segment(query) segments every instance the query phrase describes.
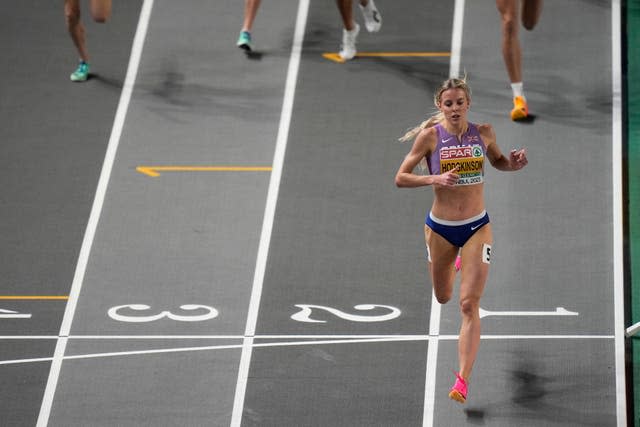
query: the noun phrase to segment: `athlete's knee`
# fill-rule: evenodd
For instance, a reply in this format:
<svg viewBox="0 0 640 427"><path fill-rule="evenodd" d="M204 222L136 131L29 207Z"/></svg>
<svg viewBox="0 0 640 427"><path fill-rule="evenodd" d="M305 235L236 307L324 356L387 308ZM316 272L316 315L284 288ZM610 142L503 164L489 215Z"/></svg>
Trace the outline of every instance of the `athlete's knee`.
<svg viewBox="0 0 640 427"><path fill-rule="evenodd" d="M98 23L105 23L108 19L108 15L104 14L97 14L93 15L93 20Z"/></svg>
<svg viewBox="0 0 640 427"><path fill-rule="evenodd" d="M440 293L436 293L436 298L439 304L445 304L451 299L451 295L450 293L444 294Z"/></svg>
<svg viewBox="0 0 640 427"><path fill-rule="evenodd" d="M535 21L537 20L529 20L525 18L524 17L522 23L524 28L529 31L533 30L535 27L537 22Z"/></svg>
<svg viewBox="0 0 640 427"><path fill-rule="evenodd" d="M93 20L98 23L104 23L110 18L111 12L111 5L110 1L107 2L103 1L99 2L93 1L91 7L91 15Z"/></svg>
<svg viewBox="0 0 640 427"><path fill-rule="evenodd" d="M479 298L473 297L465 297L460 299L460 309L463 316L475 316L479 311L480 306Z"/></svg>
<svg viewBox="0 0 640 427"><path fill-rule="evenodd" d="M452 295L452 290L451 290L447 288L442 288L434 287L434 293L439 304L445 304L451 299Z"/></svg>
<svg viewBox="0 0 640 427"><path fill-rule="evenodd" d="M67 5L65 8L65 18L66 22L69 27L75 26L79 23L80 19L80 12L79 8L73 6Z"/></svg>
<svg viewBox="0 0 640 427"><path fill-rule="evenodd" d="M510 16L503 16L502 21L502 33L504 37L509 39L517 36L518 30L518 22L514 17Z"/></svg>

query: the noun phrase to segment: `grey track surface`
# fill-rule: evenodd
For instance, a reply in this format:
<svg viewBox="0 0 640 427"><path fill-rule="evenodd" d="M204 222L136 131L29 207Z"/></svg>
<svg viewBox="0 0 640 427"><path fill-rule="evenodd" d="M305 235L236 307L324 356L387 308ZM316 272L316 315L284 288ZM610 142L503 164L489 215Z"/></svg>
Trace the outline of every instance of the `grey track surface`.
<svg viewBox="0 0 640 427"><path fill-rule="evenodd" d="M113 10L113 24L97 25L87 19L88 4L84 5L90 51L95 57L92 79L85 85L71 85L68 76L76 65L77 55L65 28L62 1L22 1L14 3L1 2L0 44L2 52L0 94L0 174L2 185L0 192L0 271L2 295L67 295L69 290L121 89L140 7L137 1L117 2ZM0 407L3 426L34 426L49 371L49 363L27 363L1 366ZM0 335L34 336L42 335L55 337L60 327L66 301L48 300L28 301L2 301L1 309L33 314L30 319L3 319L0 323ZM54 339L2 340L2 360L50 357L55 346Z"/></svg>
<svg viewBox="0 0 640 427"><path fill-rule="evenodd" d="M297 7L288 0L264 2L253 31L259 53L248 59L234 45L243 12L239 2L155 0L140 66L73 321L66 357L58 380L49 426L229 426L232 410L270 176L270 172L166 172L153 179L136 171L137 166L272 166ZM449 70L449 58L364 58L340 65L321 57L337 49L341 30L334 2L311 1L294 104L244 403L242 426L421 426L423 418L431 294L424 263L423 219L431 200L431 189L397 190L392 177L409 147L395 142L396 138L432 111L431 94ZM547 2L539 26L531 33L522 33L526 90L535 121L523 125L509 122L510 92L499 50L499 21L493 0L467 1L461 61L473 88L472 122L492 122L503 150L526 145L531 165L516 175L487 170L487 203L495 234L493 266L481 307L497 311L549 311L559 307L581 313L574 317L486 317L482 332L497 338L483 340L465 408L446 398L456 365L456 345L459 317L455 300L442 308L433 422L437 426L615 426L614 339L503 338L507 335L613 335L611 179L610 4L594 1ZM104 26L87 23L95 77L81 86L67 81L76 57L64 27L61 4L14 3L0 6L3 16L14 16L0 30L6 60L0 70L2 212L2 295L67 295L118 103L141 2L114 2L114 17ZM453 2L414 3L398 7L378 1L385 22L381 34L360 33L360 51L450 51ZM33 314L32 319L1 319L2 361L52 357L64 310L64 301L3 301L0 308ZM46 361L1 365L0 405L6 425L33 426L37 417L51 364ZM401 316L385 322L353 322L319 309L311 317L326 323L304 323L291 319L299 304L326 306L349 314L375 315L387 312L358 313L357 304L381 304L400 308ZM123 308L118 313L132 318L164 312L189 317L184 303L214 307L220 315L207 321L118 321L108 315L110 308L133 304L149 305L144 312ZM416 335L414 340L312 344L325 336ZM33 339L6 339L9 334Z"/></svg>

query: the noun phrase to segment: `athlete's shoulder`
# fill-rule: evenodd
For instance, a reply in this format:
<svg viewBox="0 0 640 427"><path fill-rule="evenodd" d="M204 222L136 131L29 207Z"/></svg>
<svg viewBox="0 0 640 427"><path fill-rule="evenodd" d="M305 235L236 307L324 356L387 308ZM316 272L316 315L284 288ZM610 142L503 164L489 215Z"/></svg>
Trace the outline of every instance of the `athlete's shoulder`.
<svg viewBox="0 0 640 427"><path fill-rule="evenodd" d="M421 130L416 139L420 139L426 141L431 141L436 140L438 136L438 132L436 128L437 125L433 125L435 126L430 126L425 128Z"/></svg>
<svg viewBox="0 0 640 427"><path fill-rule="evenodd" d="M434 126L430 126L421 130L415 139L414 144L414 150L423 154L424 155L428 155L436 149L438 139L438 135L437 131Z"/></svg>
<svg viewBox="0 0 640 427"><path fill-rule="evenodd" d="M495 132L491 124L487 123L482 123L484 124L477 124L476 126L478 130L478 131L483 138L488 138L495 139Z"/></svg>
<svg viewBox="0 0 640 427"><path fill-rule="evenodd" d="M493 128L491 124L487 123L481 123L479 124L475 124L476 128L481 132L485 131L493 131Z"/></svg>

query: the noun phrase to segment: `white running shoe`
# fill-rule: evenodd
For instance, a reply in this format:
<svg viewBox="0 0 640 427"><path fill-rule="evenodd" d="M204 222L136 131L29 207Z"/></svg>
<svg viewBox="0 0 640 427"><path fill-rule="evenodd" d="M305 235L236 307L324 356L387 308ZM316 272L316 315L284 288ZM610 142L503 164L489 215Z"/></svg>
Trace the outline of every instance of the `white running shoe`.
<svg viewBox="0 0 640 427"><path fill-rule="evenodd" d="M358 34L360 30L360 26L356 22L354 29L350 31L343 29L343 33L342 44L339 56L345 61L353 59L357 52L356 47L356 41Z"/></svg>
<svg viewBox="0 0 640 427"><path fill-rule="evenodd" d="M359 5L361 11L365 22L365 26L368 32L377 32L380 30L382 23L382 17L380 13L377 9L375 5L374 0L369 0L366 6Z"/></svg>

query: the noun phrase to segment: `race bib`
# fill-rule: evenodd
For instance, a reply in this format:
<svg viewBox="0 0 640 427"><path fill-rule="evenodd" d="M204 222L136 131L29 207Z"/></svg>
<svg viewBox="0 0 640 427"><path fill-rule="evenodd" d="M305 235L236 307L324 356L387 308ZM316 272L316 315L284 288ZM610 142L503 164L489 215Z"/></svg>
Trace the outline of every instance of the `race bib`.
<svg viewBox="0 0 640 427"><path fill-rule="evenodd" d="M440 148L440 173L444 173L452 170L458 167L457 172L460 176L457 185L469 185L483 183L483 169L484 155L482 147L478 144L467 146L445 147Z"/></svg>

